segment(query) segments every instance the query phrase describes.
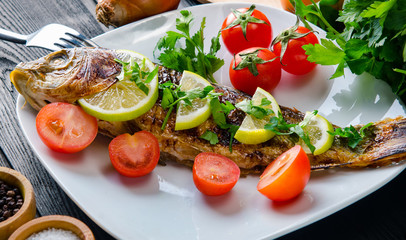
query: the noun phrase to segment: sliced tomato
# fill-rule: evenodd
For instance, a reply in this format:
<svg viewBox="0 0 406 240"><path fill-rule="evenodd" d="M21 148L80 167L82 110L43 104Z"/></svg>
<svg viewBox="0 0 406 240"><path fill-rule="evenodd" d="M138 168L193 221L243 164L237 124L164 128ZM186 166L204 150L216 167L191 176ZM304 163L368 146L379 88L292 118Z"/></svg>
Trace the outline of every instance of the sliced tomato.
<svg viewBox="0 0 406 240"><path fill-rule="evenodd" d="M193 179L196 186L199 191L206 195L215 196L224 194L230 191L234 187L238 180L240 175L240 170L238 166L231 160L224 156L215 153L209 152L204 152L197 155L194 161L193 170Z"/></svg>
<svg viewBox="0 0 406 240"><path fill-rule="evenodd" d="M39 112L36 118L36 128L40 138L48 147L56 151L66 153L74 153L82 150L92 143L96 136L98 131L97 119L94 117L89 115L78 106L72 104L59 102L51 103L43 107Z"/></svg>
<svg viewBox="0 0 406 240"><path fill-rule="evenodd" d="M159 143L156 137L148 131L141 131L131 135L127 133L117 136L109 143L109 156L113 166L122 175L129 177L138 177L146 175L154 170L159 160L160 154Z"/></svg>
<svg viewBox="0 0 406 240"><path fill-rule="evenodd" d="M276 201L284 201L289 200L297 196L302 192L309 180L310 176L310 162L305 152L300 145L296 145L296 146L283 153L271 163L267 167L260 177L257 187L258 191L270 199Z"/></svg>
<svg viewBox="0 0 406 240"><path fill-rule="evenodd" d="M275 54L268 49L262 48L255 47L246 49L238 53L231 62L229 70L230 81L235 88L251 95L253 95L258 87L270 92L276 88L281 79L281 65L279 60ZM256 69L256 73L252 71Z"/></svg>
<svg viewBox="0 0 406 240"><path fill-rule="evenodd" d="M224 21L222 25L221 35L224 43L230 53L235 54L245 49L252 47L259 47L268 48L270 45L273 37L271 24L266 16L260 11L255 9L254 4L249 8L244 8L238 9L228 15Z"/></svg>

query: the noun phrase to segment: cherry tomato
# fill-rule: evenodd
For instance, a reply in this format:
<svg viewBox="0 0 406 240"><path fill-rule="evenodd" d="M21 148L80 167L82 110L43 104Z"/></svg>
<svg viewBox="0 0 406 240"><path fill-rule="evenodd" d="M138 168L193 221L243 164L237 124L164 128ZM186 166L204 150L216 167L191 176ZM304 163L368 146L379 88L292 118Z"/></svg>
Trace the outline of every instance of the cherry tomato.
<svg viewBox="0 0 406 240"><path fill-rule="evenodd" d="M241 17L236 16L234 13L230 13L227 18L223 21L221 35L224 43L230 53L235 54L245 49L252 47L259 47L268 48L272 41L272 28L270 23L266 16L260 11L253 9L253 5L250 9L246 8L237 9L236 11L242 13ZM227 29L228 26L238 19L239 17L243 21L248 21L245 32L246 32L245 37L244 36L243 29L240 24L231 27ZM250 21L250 16L251 16L262 21L262 23L255 23ZM247 16L243 16L245 12ZM253 12L250 14L248 13Z"/></svg>
<svg viewBox="0 0 406 240"><path fill-rule="evenodd" d="M282 69L292 74L297 75L301 75L306 74L310 72L315 68L317 64L309 61L307 59L308 56L305 54L305 50L301 47L304 45L311 44L315 44L319 43L318 39L314 33L310 33L303 37L295 39L290 39L287 45L286 51L282 57L281 54L281 42L276 43L273 47L274 53L279 56L281 56L282 62ZM301 34L305 33L310 32L310 30L300 25L295 32Z"/></svg>
<svg viewBox="0 0 406 240"><path fill-rule="evenodd" d="M160 155L159 143L156 137L148 131L141 131L131 135L127 133L117 136L109 143L109 156L113 166L122 175L129 177L138 177L143 176L151 172L157 165Z"/></svg>
<svg viewBox="0 0 406 240"><path fill-rule="evenodd" d="M199 191L206 195L214 196L224 194L230 191L234 186L238 180L240 175L240 170L238 166L231 160L224 156L214 153L208 152L204 152L197 155L194 161L193 170L193 179L196 186Z"/></svg>
<svg viewBox="0 0 406 240"><path fill-rule="evenodd" d="M285 201L293 198L299 195L305 187L310 177L310 163L306 154L300 145L296 145L296 146L283 153L271 163L267 167L260 177L257 187L258 191L270 199L276 201Z"/></svg>
<svg viewBox="0 0 406 240"><path fill-rule="evenodd" d="M290 0L281 0L281 4L282 8L293 13L295 12L293 5L290 2ZM339 10L341 10L343 5L344 0L338 0L336 4L332 5L333 8ZM309 0L302 0L302 1L305 5L309 5L313 3ZM316 3L320 1L321 0L315 0L314 2Z"/></svg>
<svg viewBox="0 0 406 240"><path fill-rule="evenodd" d="M230 80L233 86L237 89L247 93L253 96L258 86L269 92L276 88L280 81L281 77L281 65L279 60L275 54L268 49L265 49L254 47L242 51L235 56L230 65L229 72ZM261 64L259 63L255 64L258 73L259 74L255 76L251 71L248 66L236 71L243 58L247 58L251 58L249 61L249 66L251 63L255 63L258 58L269 62ZM253 55L246 55L251 53Z"/></svg>
<svg viewBox="0 0 406 240"><path fill-rule="evenodd" d="M295 10L293 6L290 2L290 0L281 0L281 2L282 8L293 13L295 12ZM312 4L311 0L302 0L302 1L305 5L309 5ZM319 0L315 0L315 2L321 1Z"/></svg>
<svg viewBox="0 0 406 240"><path fill-rule="evenodd" d="M97 119L89 115L78 106L69 103L55 102L56 103L51 103L43 107L39 112L36 118L36 128L40 138L49 148L58 152L68 153L72 153L80 151L90 145L97 135L98 129Z"/></svg>

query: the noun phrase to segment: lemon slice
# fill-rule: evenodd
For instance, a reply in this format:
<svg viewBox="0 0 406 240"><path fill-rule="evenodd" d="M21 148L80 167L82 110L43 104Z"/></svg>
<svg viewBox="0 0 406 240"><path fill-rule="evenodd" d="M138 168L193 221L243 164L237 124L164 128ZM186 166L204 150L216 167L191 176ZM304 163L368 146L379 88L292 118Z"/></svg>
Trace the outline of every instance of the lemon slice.
<svg viewBox="0 0 406 240"><path fill-rule="evenodd" d="M241 143L250 144L257 144L265 142L275 136L275 133L272 131L264 129L264 127L269 121L271 117L276 116L273 114L271 114L262 119L257 118L248 114L247 114L244 119L240 127L237 131L234 137ZM273 110L274 114L280 112L280 109L278 104L272 95L268 92L263 89L258 87L252 98L253 105L259 106L263 98L267 99L272 103L262 108L267 108Z"/></svg>
<svg viewBox="0 0 406 240"><path fill-rule="evenodd" d="M78 100L81 107L88 113L99 119L109 121L126 121L134 119L147 112L155 103L158 97L158 75L157 73L150 83L145 83L145 85L149 90L147 94L139 88L136 84L125 77L113 85L108 89L90 96L85 97ZM131 63L126 67L129 67L133 61L139 64L142 71L151 72L155 69L155 65L142 54L128 50L116 50L117 53L121 61Z"/></svg>
<svg viewBox="0 0 406 240"><path fill-rule="evenodd" d="M208 99L201 99L197 98L197 99L192 100L192 106L188 106L182 101L180 102L176 117L175 130L183 130L192 128L198 126L208 119L211 115L210 104ZM180 91L186 91L191 90L197 88L203 89L207 86L211 85L208 81L199 75L188 71L184 71L182 77L180 81Z"/></svg>
<svg viewBox="0 0 406 240"><path fill-rule="evenodd" d="M323 153L329 149L332 145L334 140L334 136L330 135L327 131L334 132L334 129L332 125L328 120L321 116L322 115L316 114L318 115L313 116L307 125L303 127L304 132L308 134L310 139L311 144L315 147L315 151L314 151L313 155L318 155ZM307 154L311 154L311 152L307 145L300 139L300 144L303 148ZM311 112L306 112L305 118L310 116Z"/></svg>

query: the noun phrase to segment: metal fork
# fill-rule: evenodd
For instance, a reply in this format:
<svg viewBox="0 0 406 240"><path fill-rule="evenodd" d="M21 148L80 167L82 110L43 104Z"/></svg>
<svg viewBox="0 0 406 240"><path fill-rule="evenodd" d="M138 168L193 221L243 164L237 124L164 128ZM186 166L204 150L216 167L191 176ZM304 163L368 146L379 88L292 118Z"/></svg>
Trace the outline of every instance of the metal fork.
<svg viewBox="0 0 406 240"><path fill-rule="evenodd" d="M75 30L69 27L59 24L50 24L43 27L37 31L33 33L28 35L24 35L12 32L4 29L0 29L0 39L17 43L24 44L29 47L38 47L47 49L53 51L59 50L63 48L84 47L98 47L98 45L81 34Z"/></svg>

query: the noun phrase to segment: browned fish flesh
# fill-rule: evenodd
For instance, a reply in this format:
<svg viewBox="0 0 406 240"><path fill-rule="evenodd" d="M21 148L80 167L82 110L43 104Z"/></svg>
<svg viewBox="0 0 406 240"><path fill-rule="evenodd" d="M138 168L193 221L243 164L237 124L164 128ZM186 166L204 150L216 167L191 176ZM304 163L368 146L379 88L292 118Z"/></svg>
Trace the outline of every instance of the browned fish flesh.
<svg viewBox="0 0 406 240"><path fill-rule="evenodd" d="M254 173L259 173L278 156L296 144L293 138L284 135L276 136L270 140L261 144L253 145L243 144L234 139L232 143L232 152L229 151L229 145L230 133L226 130L219 128L211 118L196 128L178 131L174 131L176 113L172 113L164 130L161 127L167 111L162 108L159 99L156 103L147 113L133 120L121 122L111 122L99 120L99 129L100 133L110 137L114 137L124 133L133 133L140 130L146 130L154 134L159 139L162 161L173 160L187 166L191 166L196 155L201 152L215 152L223 155L233 160L241 169L243 174ZM73 103L81 97L105 90L115 82L121 68L114 60L117 56L114 51L101 49L67 49L56 52L37 60L26 63L20 63L11 74L11 80L17 89L31 105L34 109L38 110L50 102L60 101ZM336 136L332 147L326 152L316 156L309 154L312 169L322 169L334 167L349 167L353 168L368 167L378 167L400 162L406 158L406 117L399 116L393 119L386 119L376 122L368 129L366 138L353 149L348 146L347 139ZM214 91L222 94L219 98L220 102L228 101L235 104L251 97L237 90L214 84ZM168 81L178 84L183 74L160 66L158 79L161 84ZM283 117L289 123L298 123L303 120L304 114L298 110L280 106ZM245 115L240 109L234 109L227 116L228 123L240 125ZM199 137L207 130L216 133L219 139L219 143L214 145ZM355 126L358 130L362 125Z"/></svg>

